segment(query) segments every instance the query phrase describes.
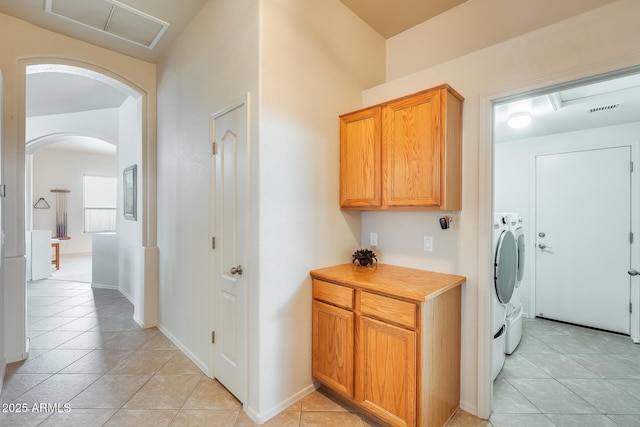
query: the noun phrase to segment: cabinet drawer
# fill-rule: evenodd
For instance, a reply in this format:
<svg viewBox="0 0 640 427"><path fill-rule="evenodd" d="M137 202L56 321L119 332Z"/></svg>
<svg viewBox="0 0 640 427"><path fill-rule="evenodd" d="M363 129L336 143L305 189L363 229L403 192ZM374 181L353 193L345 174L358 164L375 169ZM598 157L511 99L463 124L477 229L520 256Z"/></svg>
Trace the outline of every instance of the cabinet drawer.
<svg viewBox="0 0 640 427"><path fill-rule="evenodd" d="M417 306L416 304L387 297L366 292L362 292L361 297L361 312L390 322L413 328L417 328Z"/></svg>
<svg viewBox="0 0 640 427"><path fill-rule="evenodd" d="M315 279L313 281L313 298L320 300L342 307L353 309L353 301L354 289Z"/></svg>

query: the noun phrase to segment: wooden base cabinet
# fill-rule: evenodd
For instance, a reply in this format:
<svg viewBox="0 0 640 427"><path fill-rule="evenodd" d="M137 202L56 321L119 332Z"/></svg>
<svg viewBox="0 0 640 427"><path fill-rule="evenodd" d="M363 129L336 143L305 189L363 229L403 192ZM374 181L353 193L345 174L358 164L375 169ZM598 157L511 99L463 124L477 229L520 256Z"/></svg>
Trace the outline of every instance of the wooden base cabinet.
<svg viewBox="0 0 640 427"><path fill-rule="evenodd" d="M354 358L354 313L350 311L314 300L313 305L313 349L312 366L313 374L316 378L344 396L352 398L354 394L354 378L353 374Z"/></svg>
<svg viewBox="0 0 640 427"><path fill-rule="evenodd" d="M467 279L463 277L383 265L379 265L373 269L352 266L347 264L313 271L312 368L314 378L329 388L341 394L371 414L394 426L443 426L455 412L459 404L461 285Z"/></svg>
<svg viewBox="0 0 640 427"><path fill-rule="evenodd" d="M356 370L356 393L355 400L367 410L380 418L397 425L415 426L416 422L417 354L417 333L386 323L360 316L358 324L358 335L356 352L358 356L357 362L359 369Z"/></svg>

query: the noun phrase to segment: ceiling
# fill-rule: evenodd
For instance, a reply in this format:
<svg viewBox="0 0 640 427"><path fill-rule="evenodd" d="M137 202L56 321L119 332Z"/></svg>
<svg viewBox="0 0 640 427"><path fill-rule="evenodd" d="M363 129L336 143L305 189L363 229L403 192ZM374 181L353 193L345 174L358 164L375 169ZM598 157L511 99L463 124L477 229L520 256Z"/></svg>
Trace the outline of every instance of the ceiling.
<svg viewBox="0 0 640 427"><path fill-rule="evenodd" d="M550 94L539 95L526 99L496 105L494 133L496 142L500 142L549 134L636 121L640 114L640 77L634 76L615 80L606 84L587 85L582 88L569 88ZM208 0L119 0L122 4L132 7L169 23L168 29L153 49L146 48L97 31L44 12L45 0L0 0L0 12L25 20L39 26L91 43L148 61L157 61L164 51ZM104 83L78 75L67 75L59 73L40 73L27 76L27 116L65 113L120 106L127 95ZM386 38L391 37L462 3L467 0L405 0L401 2L388 0L339 0ZM529 127L521 129L510 129L506 123L509 115L525 109L533 115L533 122ZM622 107L591 114L586 113L586 109L620 103ZM116 0L52 0L56 1L99 2L112 2Z"/></svg>
<svg viewBox="0 0 640 427"><path fill-rule="evenodd" d="M339 0L386 39L394 36L414 26L438 15L467 1L468 0L403 0L399 1L379 0Z"/></svg>
<svg viewBox="0 0 640 427"><path fill-rule="evenodd" d="M0 13L12 16L49 30L150 62L157 62L166 49L209 0L67 0L0 0ZM388 0L339 0L353 11L385 38L389 38L460 4L468 0L402 0L401 2ZM89 25L104 25L97 18L101 11L110 4L121 4L169 24L168 29L163 34L153 49L123 40L113 35L98 31L94 28L76 23L55 14L46 13L45 8L48 1L53 1L53 11L58 1L62 10L66 4L71 5L68 9L78 9L76 17L95 15L95 20L90 20ZM85 14L81 12L86 9L90 9ZM140 22L134 25L140 27Z"/></svg>
<svg viewBox="0 0 640 427"><path fill-rule="evenodd" d="M0 0L0 13L13 16L43 28L112 50L150 62L157 62L162 54L183 30L208 0L119 0L115 3L121 3L170 24L168 28L152 50L150 49L97 30L45 12L45 0ZM109 0L73 0L79 9L95 2L105 2L109 4Z"/></svg>
<svg viewBox="0 0 640 427"><path fill-rule="evenodd" d="M561 89L530 97L496 105L494 111L494 139L496 143L593 128L636 122L640 121L640 73L596 81L580 85L571 85ZM532 118L531 125L518 129L511 128L507 123L510 115L527 112Z"/></svg>

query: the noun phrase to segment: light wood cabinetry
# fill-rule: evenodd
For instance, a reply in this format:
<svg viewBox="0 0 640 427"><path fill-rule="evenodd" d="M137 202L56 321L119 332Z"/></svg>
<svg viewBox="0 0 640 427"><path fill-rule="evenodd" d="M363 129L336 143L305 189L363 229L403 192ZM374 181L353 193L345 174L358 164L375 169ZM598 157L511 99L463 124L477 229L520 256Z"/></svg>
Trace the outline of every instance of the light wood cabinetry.
<svg viewBox="0 0 640 427"><path fill-rule="evenodd" d="M347 209L375 210L388 209L420 209L461 210L461 148L462 106L463 98L447 84L405 97L340 116L341 165L340 194L341 207Z"/></svg>
<svg viewBox="0 0 640 427"><path fill-rule="evenodd" d="M467 280L463 277L379 264L373 268L353 266L346 264L313 271L313 335L312 370L314 378L370 413L395 426L442 426L453 414L459 405L460 357L460 314L461 284Z"/></svg>
<svg viewBox="0 0 640 427"><path fill-rule="evenodd" d="M377 416L395 425L415 426L417 414L416 396L417 380L417 333L412 331L364 316L359 316L358 321L357 346L356 392L355 399L362 407Z"/></svg>
<svg viewBox="0 0 640 427"><path fill-rule="evenodd" d="M313 305L313 347L312 368L314 376L334 390L347 397L352 397L354 392L353 383L354 323L354 313L350 311L336 307L314 300Z"/></svg>

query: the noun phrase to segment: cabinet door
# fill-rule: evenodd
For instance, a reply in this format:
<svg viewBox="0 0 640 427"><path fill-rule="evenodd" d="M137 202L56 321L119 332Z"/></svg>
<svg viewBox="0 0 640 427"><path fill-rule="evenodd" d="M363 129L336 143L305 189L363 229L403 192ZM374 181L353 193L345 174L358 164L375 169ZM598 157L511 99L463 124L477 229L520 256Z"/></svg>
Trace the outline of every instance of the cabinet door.
<svg viewBox="0 0 640 427"><path fill-rule="evenodd" d="M381 206L381 115L380 108L373 108L368 110L356 112L341 117L340 132L341 151L340 156L340 199L341 207L348 208L362 209Z"/></svg>
<svg viewBox="0 0 640 427"><path fill-rule="evenodd" d="M383 205L390 207L440 207L442 199L441 174L443 169L442 160L441 116L440 91L435 91L388 104L383 110L383 129L382 140L383 166Z"/></svg>
<svg viewBox="0 0 640 427"><path fill-rule="evenodd" d="M356 379L356 401L368 410L394 425L416 426L417 408L416 394L417 384L417 333L362 316L358 320L358 337L356 347L357 360Z"/></svg>
<svg viewBox="0 0 640 427"><path fill-rule="evenodd" d="M330 388L348 397L353 398L354 394L353 386L354 382L354 313L350 311L313 300L312 339L312 373L314 377Z"/></svg>

